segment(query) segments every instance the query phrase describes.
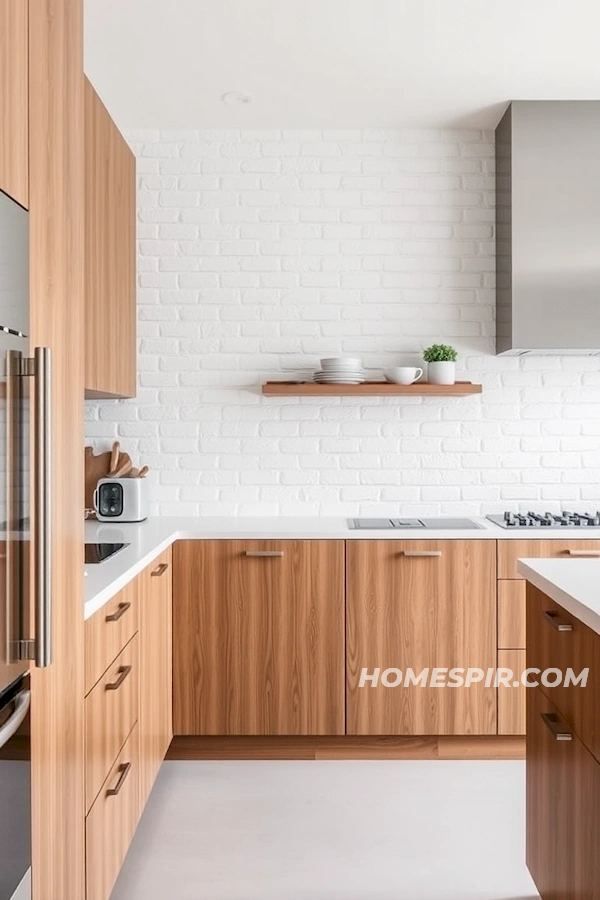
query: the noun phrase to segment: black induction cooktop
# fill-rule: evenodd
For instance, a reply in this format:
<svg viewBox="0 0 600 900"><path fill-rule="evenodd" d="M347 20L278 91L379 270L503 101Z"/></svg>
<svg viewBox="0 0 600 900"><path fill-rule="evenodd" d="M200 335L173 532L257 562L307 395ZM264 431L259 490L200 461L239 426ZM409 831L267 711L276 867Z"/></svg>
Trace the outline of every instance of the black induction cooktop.
<svg viewBox="0 0 600 900"><path fill-rule="evenodd" d="M125 543L85 543L85 555L84 562L87 564L98 564L108 559L125 547L130 546Z"/></svg>

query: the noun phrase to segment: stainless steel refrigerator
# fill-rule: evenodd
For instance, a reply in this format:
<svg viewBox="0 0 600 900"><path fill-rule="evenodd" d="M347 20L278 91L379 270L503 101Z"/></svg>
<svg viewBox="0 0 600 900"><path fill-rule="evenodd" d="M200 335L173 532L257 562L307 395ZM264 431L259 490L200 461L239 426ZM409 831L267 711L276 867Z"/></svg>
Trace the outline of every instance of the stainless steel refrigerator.
<svg viewBox="0 0 600 900"><path fill-rule="evenodd" d="M27 211L0 191L0 900L28 900L31 896L30 880L31 846L30 745L29 735L30 665L46 666L51 663L50 540L49 448L50 354L46 348L37 348L31 359L29 353L29 244Z"/></svg>

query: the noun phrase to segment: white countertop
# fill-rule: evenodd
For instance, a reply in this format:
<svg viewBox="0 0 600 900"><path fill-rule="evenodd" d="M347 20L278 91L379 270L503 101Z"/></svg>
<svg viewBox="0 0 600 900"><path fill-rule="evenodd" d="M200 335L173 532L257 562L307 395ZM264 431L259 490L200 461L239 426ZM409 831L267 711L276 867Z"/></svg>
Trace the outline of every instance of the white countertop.
<svg viewBox="0 0 600 900"><path fill-rule="evenodd" d="M468 516L480 528L464 530L406 529L382 530L350 530L344 517L190 517L154 518L138 524L112 524L93 522L85 522L85 541L92 542L125 543L129 545L101 564L85 566L85 619L90 617L175 541L185 539L313 539L374 540L529 539L555 539L600 538L600 528L570 529L531 529L503 529L484 518Z"/></svg>
<svg viewBox="0 0 600 900"><path fill-rule="evenodd" d="M600 559L519 559L517 567L520 574L558 604L600 635Z"/></svg>

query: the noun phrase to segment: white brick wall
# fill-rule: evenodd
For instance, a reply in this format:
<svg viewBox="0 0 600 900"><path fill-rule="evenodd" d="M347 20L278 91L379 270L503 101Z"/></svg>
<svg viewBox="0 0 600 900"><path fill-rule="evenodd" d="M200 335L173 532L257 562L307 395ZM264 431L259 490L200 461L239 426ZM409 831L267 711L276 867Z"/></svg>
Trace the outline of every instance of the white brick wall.
<svg viewBox="0 0 600 900"><path fill-rule="evenodd" d="M495 358L494 350L493 134L474 131L247 131L145 132L128 135L139 159L139 389L137 401L87 403L87 439L102 449L117 436L137 461L151 465L154 514L271 514L476 513L521 507L600 506L600 376L598 360L587 358ZM436 340L453 343L460 351L459 375L485 384L482 398L459 399L264 399L258 387L267 377L308 375L323 355L359 354L369 369L418 360L423 347Z"/></svg>

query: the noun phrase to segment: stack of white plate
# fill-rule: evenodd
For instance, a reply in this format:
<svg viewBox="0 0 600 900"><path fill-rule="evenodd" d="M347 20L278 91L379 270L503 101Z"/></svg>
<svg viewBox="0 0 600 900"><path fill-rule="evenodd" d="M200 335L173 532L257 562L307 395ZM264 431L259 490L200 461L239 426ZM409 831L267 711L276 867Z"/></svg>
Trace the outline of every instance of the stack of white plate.
<svg viewBox="0 0 600 900"><path fill-rule="evenodd" d="M313 379L316 383L325 384L362 384L365 380L365 375L359 358L341 357L339 358L320 359L321 369L314 373Z"/></svg>

